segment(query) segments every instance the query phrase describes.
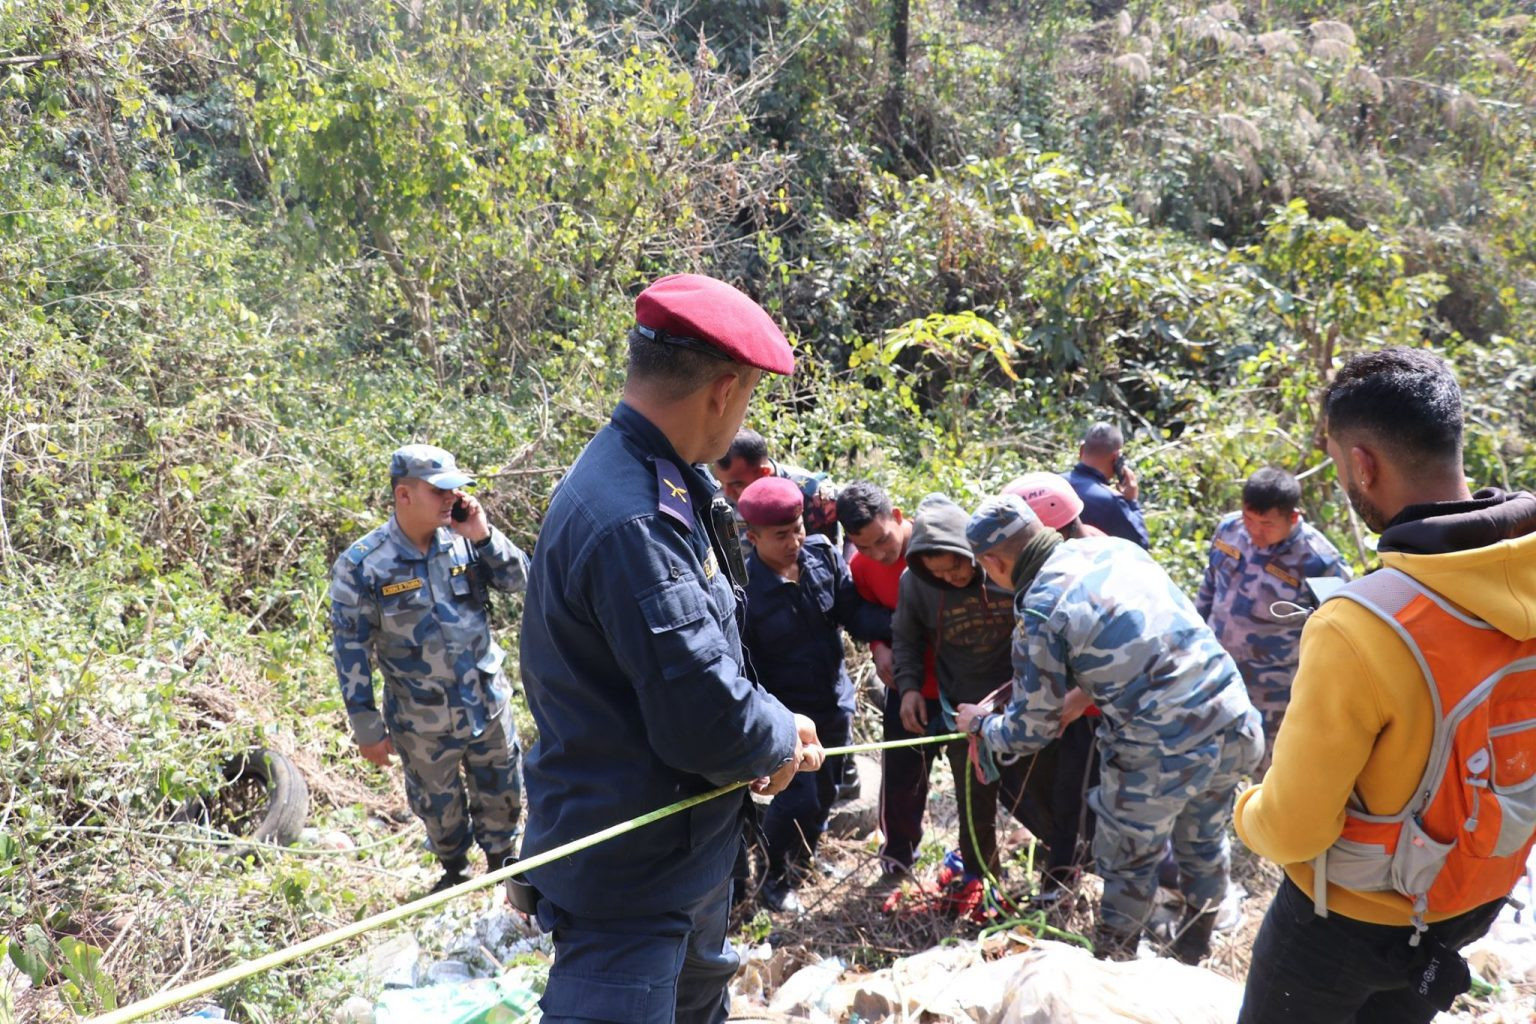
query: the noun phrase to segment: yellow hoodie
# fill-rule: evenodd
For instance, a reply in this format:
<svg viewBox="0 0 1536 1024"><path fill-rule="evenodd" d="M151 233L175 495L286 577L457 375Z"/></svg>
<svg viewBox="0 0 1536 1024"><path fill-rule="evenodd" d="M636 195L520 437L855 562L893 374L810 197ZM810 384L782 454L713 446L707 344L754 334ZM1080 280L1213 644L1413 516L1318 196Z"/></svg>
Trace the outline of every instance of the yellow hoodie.
<svg viewBox="0 0 1536 1024"><path fill-rule="evenodd" d="M1408 803L1423 773L1432 740L1434 712L1426 681L1407 648L1389 626L1353 601L1328 601L1305 625L1290 704L1275 743L1273 764L1263 782L1239 796L1234 821L1241 840L1258 854L1283 864L1288 875L1304 892L1313 895L1312 860L1340 836L1349 795L1356 792L1370 814L1395 814ZM1471 614L1518 640L1536 637L1536 531L1480 547L1440 554L1409 554L1384 549L1392 529L1383 538L1382 564L1405 572ZM1408 925L1412 916L1408 900L1393 892L1353 892L1329 883L1329 911L1375 924ZM1512 494L1506 508L1520 502L1520 512L1536 519L1536 498ZM1524 522L1524 530L1536 530L1536 522ZM1430 922L1455 914L1428 915Z"/></svg>

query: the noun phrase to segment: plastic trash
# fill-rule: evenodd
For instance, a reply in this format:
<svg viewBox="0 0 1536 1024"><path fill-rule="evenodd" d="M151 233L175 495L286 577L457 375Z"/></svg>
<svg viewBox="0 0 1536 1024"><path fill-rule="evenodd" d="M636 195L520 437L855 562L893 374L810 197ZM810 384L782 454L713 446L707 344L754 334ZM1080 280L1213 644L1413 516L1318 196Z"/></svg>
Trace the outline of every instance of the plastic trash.
<svg viewBox="0 0 1536 1024"><path fill-rule="evenodd" d="M1007 987L997 1024L1227 1024L1236 1018L1243 994L1241 985L1201 968L1187 966L1173 960L1158 958L1115 963L1095 960L1085 949L1044 940L1033 950L1013 959L1019 968Z"/></svg>
<svg viewBox="0 0 1536 1024"><path fill-rule="evenodd" d="M814 1010L826 1011L825 1001L829 991L837 981L844 968L843 961L837 957L829 957L801 969L788 977L770 999L769 1008L776 1013L804 1015Z"/></svg>
<svg viewBox="0 0 1536 1024"><path fill-rule="evenodd" d="M538 1001L547 981L547 968L523 967L509 971L502 976L408 990L392 990L382 993L374 1008L374 1024L419 1024L428 1020L435 1024L524 1024L538 1017Z"/></svg>

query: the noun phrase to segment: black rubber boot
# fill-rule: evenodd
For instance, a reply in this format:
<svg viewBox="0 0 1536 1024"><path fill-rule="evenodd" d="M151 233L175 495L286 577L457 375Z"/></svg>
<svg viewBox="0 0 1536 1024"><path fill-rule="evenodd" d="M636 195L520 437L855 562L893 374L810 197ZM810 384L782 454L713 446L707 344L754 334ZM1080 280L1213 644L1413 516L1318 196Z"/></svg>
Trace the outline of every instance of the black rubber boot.
<svg viewBox="0 0 1536 1024"><path fill-rule="evenodd" d="M1186 905L1178 927L1178 931L1171 945L1171 951L1174 958L1187 965L1197 965L1209 954L1212 934L1218 914L1217 910L1200 911Z"/></svg>
<svg viewBox="0 0 1536 1024"><path fill-rule="evenodd" d="M440 860L443 870L443 874L429 892L436 893L451 888L466 880L469 864L467 855L460 855L456 857Z"/></svg>
<svg viewBox="0 0 1536 1024"><path fill-rule="evenodd" d="M760 900L765 907L774 912L785 913L798 916L803 913L804 909L795 890L787 878L779 877L768 877L763 883L759 896Z"/></svg>
<svg viewBox="0 0 1536 1024"><path fill-rule="evenodd" d="M845 756L841 776L837 784L834 803L857 800L861 792L861 783L856 762L853 756Z"/></svg>
<svg viewBox="0 0 1536 1024"><path fill-rule="evenodd" d="M1098 959L1119 962L1135 960L1140 937L1139 930L1126 932L1101 923L1096 926L1094 936L1094 956Z"/></svg>

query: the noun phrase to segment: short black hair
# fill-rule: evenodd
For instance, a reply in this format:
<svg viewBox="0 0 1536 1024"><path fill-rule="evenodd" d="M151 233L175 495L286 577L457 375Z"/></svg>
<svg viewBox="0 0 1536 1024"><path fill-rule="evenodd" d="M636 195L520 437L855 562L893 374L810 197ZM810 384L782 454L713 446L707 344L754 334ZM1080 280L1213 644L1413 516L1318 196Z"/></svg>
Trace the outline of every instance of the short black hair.
<svg viewBox="0 0 1536 1024"><path fill-rule="evenodd" d="M1265 467L1252 474L1244 485L1242 492L1242 504L1260 515L1277 509L1289 515L1300 506L1300 486L1295 477L1287 471L1274 467Z"/></svg>
<svg viewBox="0 0 1536 1024"><path fill-rule="evenodd" d="M1461 460L1463 435L1463 415L1460 389L1448 364L1436 354L1420 349L1392 347L1353 356L1338 372L1324 393L1323 412L1328 433L1336 436L1362 431L1406 464L1428 461L1441 464Z"/></svg>
<svg viewBox="0 0 1536 1024"><path fill-rule="evenodd" d="M849 533L861 531L877 518L888 517L892 514L893 506L890 497L884 489L870 481L856 481L845 486L838 495L836 506L838 522Z"/></svg>
<svg viewBox="0 0 1536 1024"><path fill-rule="evenodd" d="M1089 453L1107 455L1120 451L1123 446L1123 436L1119 428L1108 422L1100 421L1090 426L1084 437L1083 446Z"/></svg>
<svg viewBox="0 0 1536 1024"><path fill-rule="evenodd" d="M722 352L719 356L654 340L632 328L628 336L627 377L656 389L662 397L669 400L679 400L705 386L724 373L735 371L738 375L747 368L732 361Z"/></svg>
<svg viewBox="0 0 1536 1024"><path fill-rule="evenodd" d="M761 434L750 428L743 427L739 430L726 454L716 462L721 469L728 469L737 458L743 459L750 467L761 467L768 458L767 442Z"/></svg>

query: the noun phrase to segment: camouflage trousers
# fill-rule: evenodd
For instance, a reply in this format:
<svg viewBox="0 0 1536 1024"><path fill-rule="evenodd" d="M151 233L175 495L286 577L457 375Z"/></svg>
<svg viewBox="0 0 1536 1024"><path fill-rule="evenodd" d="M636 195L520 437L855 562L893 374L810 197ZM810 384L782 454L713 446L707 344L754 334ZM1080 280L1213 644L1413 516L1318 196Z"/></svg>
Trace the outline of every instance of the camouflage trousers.
<svg viewBox="0 0 1536 1024"><path fill-rule="evenodd" d="M1271 763L1273 745L1291 697L1291 686L1294 673L1293 667L1278 668L1239 663L1239 668L1251 701L1262 717L1266 751L1254 772L1255 781L1260 780Z"/></svg>
<svg viewBox="0 0 1536 1024"><path fill-rule="evenodd" d="M509 700L504 700L500 709L488 714L481 735L473 735L468 712L453 708L433 721L406 719L398 713L389 716L390 735L404 771L408 802L414 814L424 823L430 847L440 859L447 860L467 854L472 840L486 852L488 864L496 868L504 857L512 853L522 809L521 764Z"/></svg>
<svg viewBox="0 0 1536 1024"><path fill-rule="evenodd" d="M1097 869L1104 882L1100 921L1121 934L1139 931L1149 917L1156 893L1158 868L1170 836L1184 897L1191 906L1214 907L1226 894L1230 862L1228 829L1240 776L1253 770L1264 750L1260 716L1252 710L1195 749L1164 757L1150 756L1130 761L1110 744L1103 749L1100 785L1089 794L1089 803L1098 820L1092 847Z"/></svg>

